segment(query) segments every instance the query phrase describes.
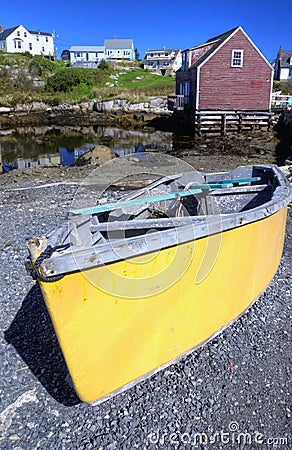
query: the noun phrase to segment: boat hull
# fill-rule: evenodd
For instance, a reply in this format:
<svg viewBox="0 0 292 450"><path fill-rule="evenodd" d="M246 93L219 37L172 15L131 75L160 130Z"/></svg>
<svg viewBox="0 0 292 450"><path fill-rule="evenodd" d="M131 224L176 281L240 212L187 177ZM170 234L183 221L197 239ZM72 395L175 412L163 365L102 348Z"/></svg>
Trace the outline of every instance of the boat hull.
<svg viewBox="0 0 292 450"><path fill-rule="evenodd" d="M180 356L199 346L228 325L252 304L273 278L281 258L285 231L287 207L278 212L258 221L193 241L162 249L157 252L70 274L58 281L50 283L39 282L76 391L81 400L87 402L98 402L169 364Z"/></svg>

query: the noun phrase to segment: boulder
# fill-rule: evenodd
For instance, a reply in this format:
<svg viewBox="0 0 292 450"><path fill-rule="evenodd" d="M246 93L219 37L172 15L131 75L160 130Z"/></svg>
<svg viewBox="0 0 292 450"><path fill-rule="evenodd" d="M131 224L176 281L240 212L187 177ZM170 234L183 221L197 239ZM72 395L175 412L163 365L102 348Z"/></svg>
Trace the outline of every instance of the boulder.
<svg viewBox="0 0 292 450"><path fill-rule="evenodd" d="M9 107L2 107L4 106L0 107L0 114L6 114L11 112L11 108Z"/></svg>
<svg viewBox="0 0 292 450"><path fill-rule="evenodd" d="M76 160L75 165L81 166L90 164L95 165L101 165L115 158L116 154L108 147L104 145L97 145L92 149L88 151L82 155Z"/></svg>

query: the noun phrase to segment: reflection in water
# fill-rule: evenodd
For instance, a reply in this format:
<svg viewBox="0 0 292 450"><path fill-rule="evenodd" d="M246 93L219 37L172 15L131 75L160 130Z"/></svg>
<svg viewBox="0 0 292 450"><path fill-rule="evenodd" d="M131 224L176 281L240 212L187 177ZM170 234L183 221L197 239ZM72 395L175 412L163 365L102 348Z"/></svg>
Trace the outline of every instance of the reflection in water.
<svg viewBox="0 0 292 450"><path fill-rule="evenodd" d="M24 169L29 167L44 166L70 166L83 154L97 145L105 145L111 148L118 156L122 156L147 151L157 151L169 154L181 158L189 158L192 164L197 164L199 168L208 166L208 170L219 170L223 165L225 170L228 165L233 167L250 163L268 163L283 162L282 154L287 153L287 149L280 148L272 149L265 138L253 137L244 140L238 135L230 139L220 138L214 140L214 138L205 139L194 136L158 131L127 130L98 126L83 127L78 126L55 126L35 127L29 126L6 130L0 127L0 156L2 151L3 169L7 171L12 168ZM291 153L291 141L289 148Z"/></svg>
<svg viewBox="0 0 292 450"><path fill-rule="evenodd" d="M171 151L172 145L172 133L156 131L157 132L128 131L116 128L110 128L97 126L87 127L49 127L19 127L12 130L0 130L0 151L2 148L3 169L8 170L12 168L22 169L26 168L39 166L72 165L82 154L91 149L96 145L108 145L118 156L122 156L150 149L160 151Z"/></svg>

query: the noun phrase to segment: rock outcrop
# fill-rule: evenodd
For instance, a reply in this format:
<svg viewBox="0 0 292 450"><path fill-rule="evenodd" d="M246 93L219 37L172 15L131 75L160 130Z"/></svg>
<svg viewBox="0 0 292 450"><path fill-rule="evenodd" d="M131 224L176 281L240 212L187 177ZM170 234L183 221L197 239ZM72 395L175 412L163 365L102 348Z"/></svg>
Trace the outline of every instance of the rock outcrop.
<svg viewBox="0 0 292 450"><path fill-rule="evenodd" d="M93 149L88 151L82 155L76 160L75 165L79 166L88 165L101 165L115 158L116 154L108 147L104 145L98 145L93 148Z"/></svg>

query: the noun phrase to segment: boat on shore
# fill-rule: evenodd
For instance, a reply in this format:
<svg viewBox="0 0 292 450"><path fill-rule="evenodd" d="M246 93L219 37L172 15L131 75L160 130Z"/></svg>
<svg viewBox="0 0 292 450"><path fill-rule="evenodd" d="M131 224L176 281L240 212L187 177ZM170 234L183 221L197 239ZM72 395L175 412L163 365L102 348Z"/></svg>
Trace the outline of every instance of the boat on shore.
<svg viewBox="0 0 292 450"><path fill-rule="evenodd" d="M25 265L33 277L38 280L76 392L82 401L97 404L130 387L204 344L240 316L258 297L274 277L282 255L288 205L292 198L292 189L282 172L274 165L241 166L229 172L202 174L191 172L161 177L142 188L124 195L119 201L98 204L69 211L66 223L46 237L28 240L29 257Z"/></svg>

